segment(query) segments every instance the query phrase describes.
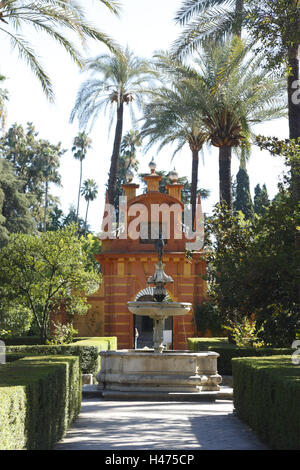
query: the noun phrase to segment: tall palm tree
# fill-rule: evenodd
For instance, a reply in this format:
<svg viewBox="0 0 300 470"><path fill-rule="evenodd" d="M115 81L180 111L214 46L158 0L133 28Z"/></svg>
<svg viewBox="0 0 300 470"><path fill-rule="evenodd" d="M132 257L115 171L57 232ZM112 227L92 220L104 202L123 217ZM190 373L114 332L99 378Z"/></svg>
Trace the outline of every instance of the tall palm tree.
<svg viewBox="0 0 300 470"><path fill-rule="evenodd" d="M262 67L263 57L247 53L248 49L240 39L236 38L223 44L210 44L205 48L205 52L195 60L195 76L187 79L186 83L194 93L194 104L195 110L201 113L203 123L208 133L211 144L219 149L219 167L220 201L225 201L230 209L232 208L231 161L233 148L242 149L242 156L249 150L250 142L253 131L253 126L260 123L286 116L286 97L284 80L274 76L266 69ZM191 77L193 72L189 70Z"/></svg>
<svg viewBox="0 0 300 470"><path fill-rule="evenodd" d="M49 191L49 186L50 182L60 185L61 180L58 171L57 172L60 163L59 161L61 156L63 152L59 148L59 146L52 145L47 141L41 141L42 163L42 172L44 179L45 188L44 201L43 231L45 232L47 229L47 218Z"/></svg>
<svg viewBox="0 0 300 470"><path fill-rule="evenodd" d="M7 114L6 102L8 99L8 92L6 89L0 88L0 129L2 129L6 126L5 125ZM4 81L6 79L4 76L0 75L0 83Z"/></svg>
<svg viewBox="0 0 300 470"><path fill-rule="evenodd" d="M205 46L204 52L195 59L193 65L185 66L177 60L166 60L160 65L176 77L176 81L188 89L193 98L190 112L197 116L207 134L210 143L219 148L219 177L220 201L225 201L230 209L232 206L231 160L233 148L239 148L242 152L242 157L249 149L250 141L254 125L286 115L285 85L283 80L275 77L262 66L263 58L249 53L249 49L241 39L235 38L222 44L210 43Z"/></svg>
<svg viewBox="0 0 300 470"><path fill-rule="evenodd" d="M94 179L88 179L83 182L81 194L82 194L87 202L86 212L85 219L85 224L84 235L86 238L87 228L87 221L89 206L90 202L96 199L98 194L98 187Z"/></svg>
<svg viewBox="0 0 300 470"><path fill-rule="evenodd" d="M62 46L77 64L82 68L83 62L81 55L73 43L67 38L66 33L68 30L76 34L83 41L87 38L92 38L100 41L108 46L112 50L116 50L117 46L111 38L88 23L83 10L76 0L0 0L0 34L9 38L13 48L17 49L21 58L25 60L39 80L46 95L51 100L53 100L53 91L50 79L41 64L35 51L27 40L19 31L22 26L32 26L34 30L44 33L49 36ZM114 0L99 0L99 2L105 5L113 14L118 14L119 6Z"/></svg>
<svg viewBox="0 0 300 470"><path fill-rule="evenodd" d="M246 11L245 0L183 0L182 4L175 17L175 21L185 27L185 28L173 45L172 50L173 54L182 57L187 54L196 50L208 40L223 39L229 32L241 38L243 22L246 16Z"/></svg>
<svg viewBox="0 0 300 470"><path fill-rule="evenodd" d="M78 222L79 215L80 197L81 193L82 173L82 163L86 156L88 149L92 147L91 146L92 141L90 137L83 131L82 131L74 138L72 150L74 158L80 161L80 174L79 183L78 196L76 216L77 222Z"/></svg>
<svg viewBox="0 0 300 470"><path fill-rule="evenodd" d="M146 149L147 150L155 143L160 142L158 150L169 144L176 143L176 148L173 154L173 158L187 143L191 151L192 161L192 177L190 201L192 208L192 220L193 222L196 210L199 157L199 153L208 137L207 133L200 118L199 113L195 112L193 104L194 96L191 88L187 87L185 83L177 82L174 77L173 83L169 86L164 86L154 91L152 100L145 106L143 119L144 121L141 132L141 137L150 137Z"/></svg>
<svg viewBox="0 0 300 470"><path fill-rule="evenodd" d="M77 116L80 127L85 128L90 121L92 127L100 112L110 106L111 108L111 124L115 111L116 117L116 124L113 148L108 183L108 195L109 203L113 205L115 200L117 176L123 128L124 105L131 106L135 102L139 107L142 103L142 98L145 92L144 86L152 79L154 73L151 69L148 61L138 58L128 48L121 53L117 53L112 55L103 54L93 59L88 60L86 64L86 70L92 73L91 78L84 82L81 86L77 96L76 102L71 114L71 123ZM92 76L96 74L96 79Z"/></svg>

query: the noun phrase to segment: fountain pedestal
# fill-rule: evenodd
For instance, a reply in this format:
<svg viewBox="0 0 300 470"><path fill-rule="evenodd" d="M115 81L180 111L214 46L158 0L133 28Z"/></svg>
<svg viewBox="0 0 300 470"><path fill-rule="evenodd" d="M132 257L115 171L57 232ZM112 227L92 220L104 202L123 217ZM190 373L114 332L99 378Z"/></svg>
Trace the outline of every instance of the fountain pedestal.
<svg viewBox="0 0 300 470"><path fill-rule="evenodd" d="M152 350L121 350L115 351L101 352L101 370L97 377L101 389L105 392L152 392L154 397L158 392L166 394L173 393L197 393L207 391L217 391L220 389L219 385L222 379L217 373L217 359L219 355L213 352L193 353L186 351L168 351L161 354L153 352Z"/></svg>

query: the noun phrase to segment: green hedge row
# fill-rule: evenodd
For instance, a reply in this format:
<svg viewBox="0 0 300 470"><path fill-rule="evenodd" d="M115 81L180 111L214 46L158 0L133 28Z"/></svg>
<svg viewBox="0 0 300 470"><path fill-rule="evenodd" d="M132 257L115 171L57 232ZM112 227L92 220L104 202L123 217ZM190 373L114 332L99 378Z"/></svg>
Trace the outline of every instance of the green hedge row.
<svg viewBox="0 0 300 470"><path fill-rule="evenodd" d="M261 439L270 445L273 449L284 450L300 450L300 367L293 365L291 359L284 356L234 359L232 364L234 385L234 406L239 417L243 420L258 434Z"/></svg>
<svg viewBox="0 0 300 470"><path fill-rule="evenodd" d="M0 450L45 450L53 448L56 442L64 436L69 426L79 413L81 405L81 374L78 357L28 357L9 363L0 366Z"/></svg>
<svg viewBox="0 0 300 470"><path fill-rule="evenodd" d="M92 338L80 339L76 339L74 343L66 345L37 345L7 346L6 351L9 353L13 353L28 356L36 355L39 356L53 355L70 356L78 356L82 373L87 374L95 374L99 371L101 366L99 352L102 350L115 350L117 346L117 339L114 337L90 337Z"/></svg>
<svg viewBox="0 0 300 470"><path fill-rule="evenodd" d="M218 372L222 375L232 375L232 359L239 357L254 357L259 356L259 357L279 355L289 355L291 356L294 350L286 348L258 348L258 349L247 347L241 347L228 343L228 340L223 338L188 338L188 344L189 350L197 352L204 351L213 351L219 354L218 363Z"/></svg>
<svg viewBox="0 0 300 470"><path fill-rule="evenodd" d="M5 342L7 346L24 345L35 345L40 344L40 338L37 336L28 336L24 337L18 337L0 338Z"/></svg>

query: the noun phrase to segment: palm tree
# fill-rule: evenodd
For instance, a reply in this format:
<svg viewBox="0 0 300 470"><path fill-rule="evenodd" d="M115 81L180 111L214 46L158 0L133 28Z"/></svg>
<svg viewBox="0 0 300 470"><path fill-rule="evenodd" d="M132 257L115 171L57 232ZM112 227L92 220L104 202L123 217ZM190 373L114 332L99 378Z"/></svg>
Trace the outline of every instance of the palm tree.
<svg viewBox="0 0 300 470"><path fill-rule="evenodd" d="M82 194L87 202L86 212L85 219L85 226L84 235L86 238L87 228L87 219L88 215L89 205L91 201L95 200L98 194L98 187L94 179L88 179L83 182L83 184L81 194Z"/></svg>
<svg viewBox="0 0 300 470"><path fill-rule="evenodd" d="M25 60L39 80L46 95L52 101L54 96L50 79L41 64L35 51L30 44L19 31L22 26L32 26L36 31L44 33L49 36L62 46L77 64L82 68L83 62L80 54L73 43L68 40L65 34L68 30L76 34L83 41L87 38L92 38L100 41L108 46L112 51L118 48L112 39L89 24L86 20L84 12L78 3L74 0L0 0L0 33L7 36L10 40L13 48L17 49L21 58ZM103 4L114 14L118 14L119 6L114 0L98 0Z"/></svg>
<svg viewBox="0 0 300 470"><path fill-rule="evenodd" d="M208 40L213 40L223 39L229 32L241 38L243 22L246 16L245 0L183 0L182 4L175 17L175 21L185 27L184 31L174 43L172 49L173 54L182 57L187 54L196 50Z"/></svg>
<svg viewBox="0 0 300 470"><path fill-rule="evenodd" d="M174 74L177 82L187 89L193 98L190 102L190 111L191 115L197 116L207 135L208 141L214 146L219 147L219 175L220 201L225 201L230 209L232 206L232 193L231 168L232 148L238 148L243 151L239 153L244 158L249 149L252 127L257 124L286 115L286 105L284 81L273 76L267 69L262 67L263 57L251 55L249 49L241 39L235 38L222 44L210 43L205 46L203 53L194 60L194 65L186 66L176 60L161 60L160 67L164 68L168 74Z"/></svg>
<svg viewBox="0 0 300 470"><path fill-rule="evenodd" d="M132 105L134 100L139 107L142 103L142 98L145 92L144 85L150 81L154 72L150 69L149 62L136 57L128 48L121 53L110 55L105 54L92 59L88 60L86 64L86 70L98 75L97 79L92 77L83 83L78 93L75 105L72 111L70 120L73 122L74 118L78 118L80 127L85 128L90 120L92 127L101 110L111 106L111 123L114 116L113 112L115 109L117 119L114 140L108 183L108 198L110 204L114 204L121 143L123 131L123 125L124 105Z"/></svg>
<svg viewBox="0 0 300 470"><path fill-rule="evenodd" d="M47 213L48 209L49 187L50 182L60 185L60 176L57 170L59 166L59 160L61 155L65 152L60 150L60 146L56 146L52 145L47 141L41 141L41 150L43 159L42 168L42 172L44 179L45 186L44 205L43 230L45 232L47 229Z"/></svg>
<svg viewBox="0 0 300 470"><path fill-rule="evenodd" d="M150 137L145 150L147 150L154 144L160 141L159 151L166 145L176 142L177 144L173 157L188 143L192 157L192 177L190 201L192 208L192 219L193 221L196 211L197 189L198 179L199 153L208 137L207 133L199 115L194 109L193 104L194 96L189 87L184 83L176 81L175 76L171 86L164 86L154 91L152 100L145 106L143 119L144 121L141 132L141 137ZM166 59L161 56L162 60Z"/></svg>
<svg viewBox="0 0 300 470"><path fill-rule="evenodd" d="M80 161L80 173L79 184L78 197L76 217L78 223L79 212L80 200L81 191L82 175L82 163L86 156L87 152L88 149L91 148L91 143L92 141L90 137L83 131L84 132L79 132L79 133L74 139L73 143L72 152L74 152L74 158Z"/></svg>
<svg viewBox="0 0 300 470"><path fill-rule="evenodd" d="M0 88L0 129L3 129L5 126L6 119L7 115L6 102L8 99L8 92L6 89ZM4 76L0 75L0 82L2 82L6 79Z"/></svg>
<svg viewBox="0 0 300 470"><path fill-rule="evenodd" d="M210 44L205 48L205 52L195 60L194 77L193 70L189 70L189 77L185 82L194 94L194 109L201 114L201 119L207 131L211 144L219 149L219 166L220 200L227 203L228 208L232 209L231 161L233 148L243 149L240 155L244 158L245 152L249 152L250 141L253 134L253 126L266 121L286 116L286 97L284 80L272 75L266 68L262 67L263 57L247 53L248 49L240 39L236 38L223 44Z"/></svg>

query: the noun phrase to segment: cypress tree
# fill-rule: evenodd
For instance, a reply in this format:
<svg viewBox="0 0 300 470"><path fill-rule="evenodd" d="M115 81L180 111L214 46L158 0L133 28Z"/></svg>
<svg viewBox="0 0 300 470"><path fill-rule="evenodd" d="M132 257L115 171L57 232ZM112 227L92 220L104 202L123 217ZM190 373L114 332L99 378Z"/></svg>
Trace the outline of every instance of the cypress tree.
<svg viewBox="0 0 300 470"><path fill-rule="evenodd" d="M234 210L237 212L242 211L245 216L245 219L249 219L253 217L254 213L254 209L252 200L250 192L250 186L249 177L245 168L240 168L237 174L236 179L235 191Z"/></svg>
<svg viewBox="0 0 300 470"><path fill-rule="evenodd" d="M261 188L259 184L255 187L254 206L254 210L256 214L263 216L266 212L266 208L270 206L270 202L267 189L265 183Z"/></svg>

